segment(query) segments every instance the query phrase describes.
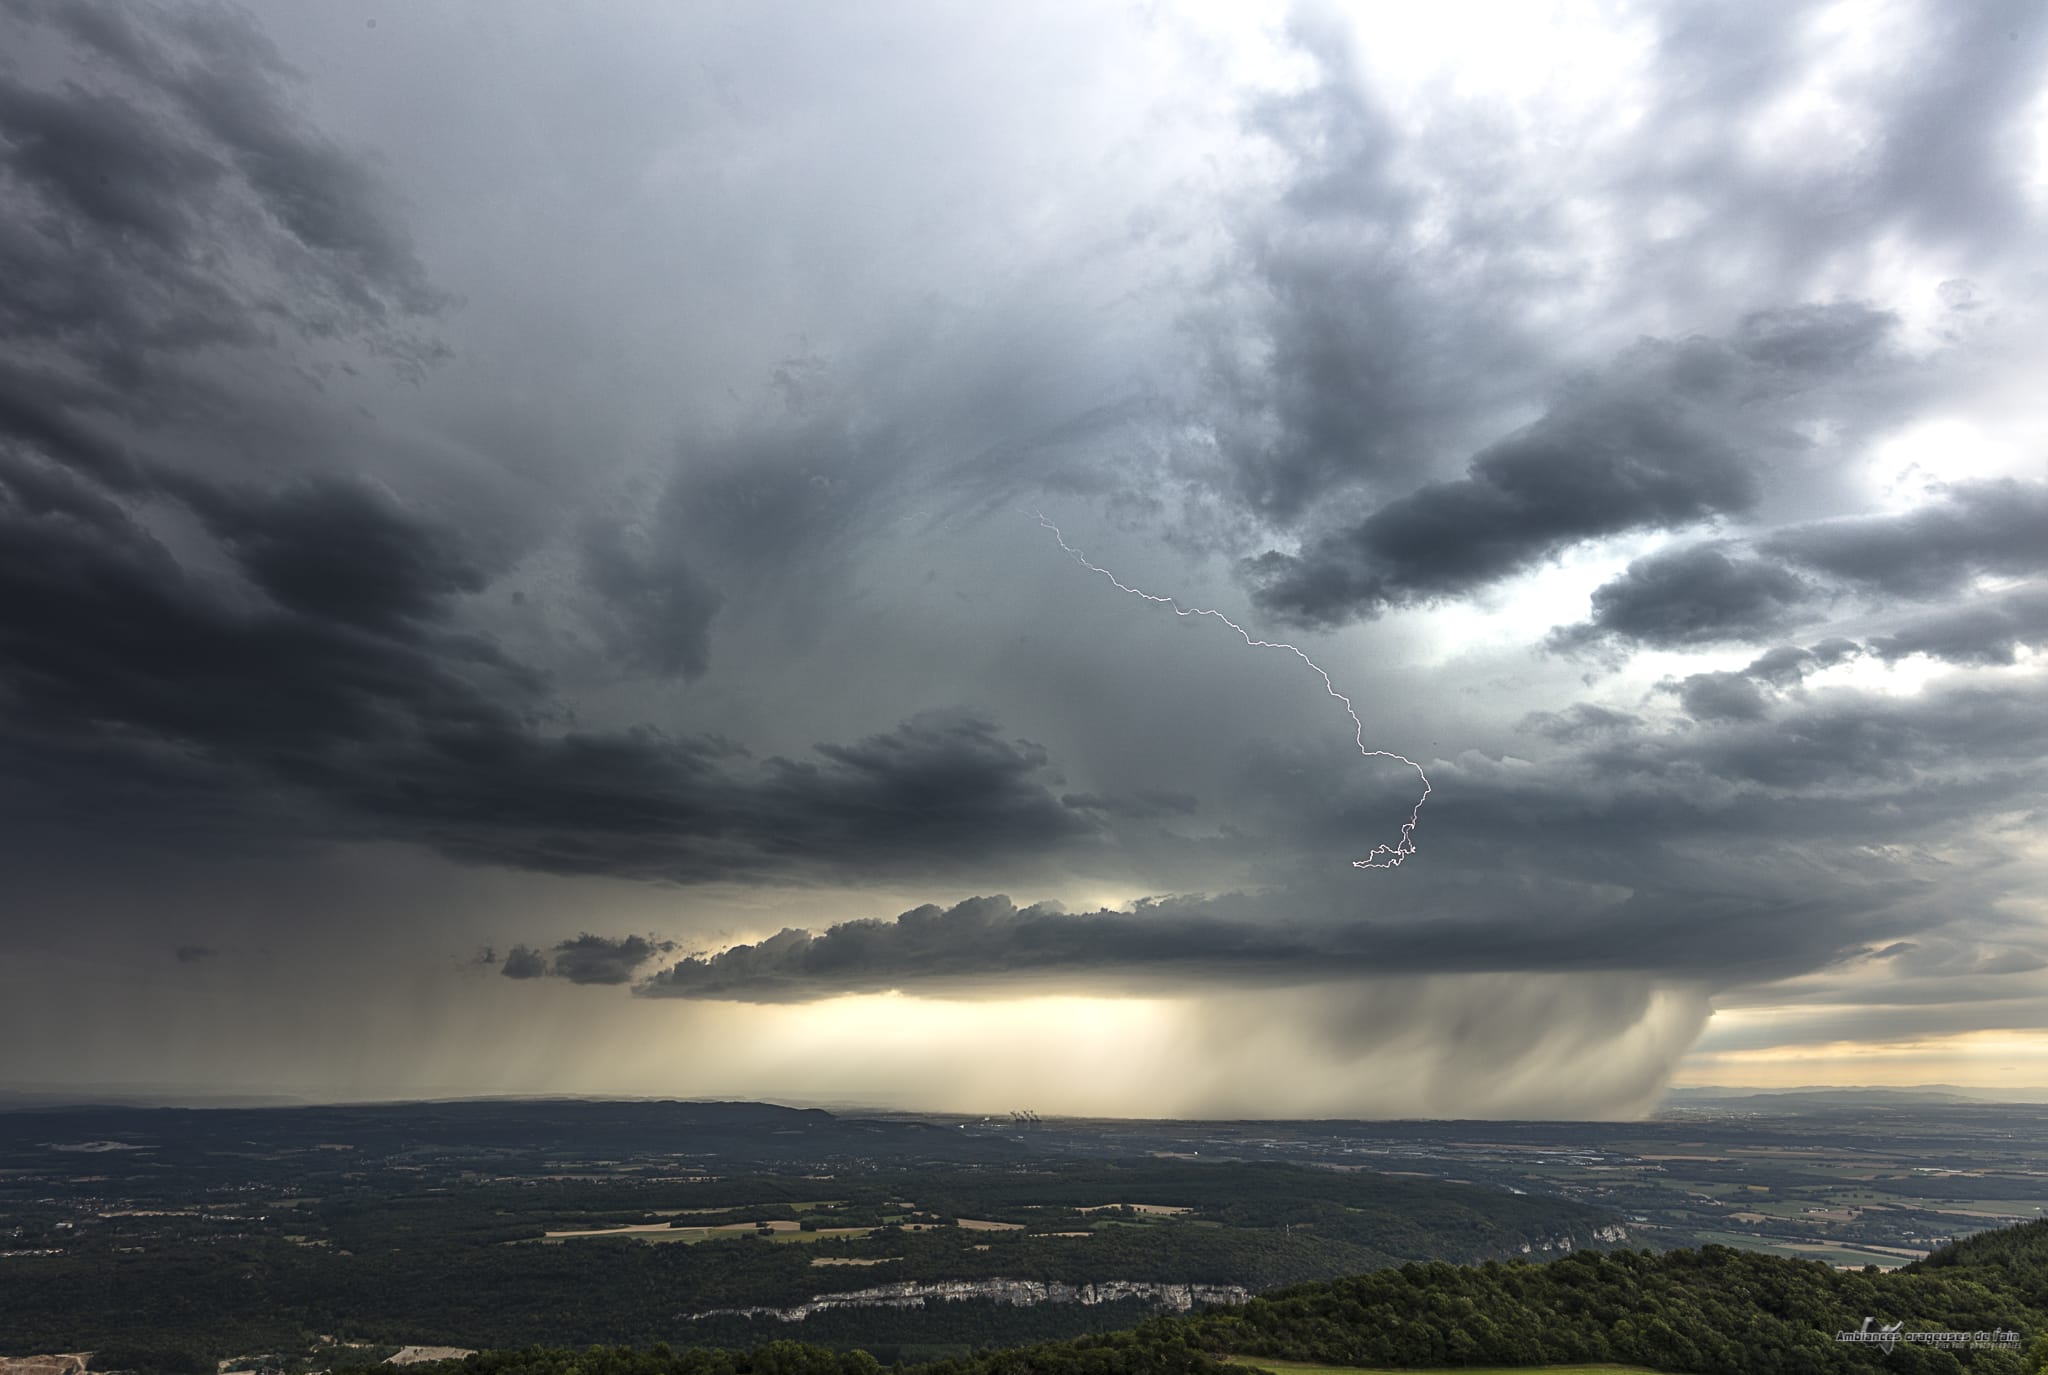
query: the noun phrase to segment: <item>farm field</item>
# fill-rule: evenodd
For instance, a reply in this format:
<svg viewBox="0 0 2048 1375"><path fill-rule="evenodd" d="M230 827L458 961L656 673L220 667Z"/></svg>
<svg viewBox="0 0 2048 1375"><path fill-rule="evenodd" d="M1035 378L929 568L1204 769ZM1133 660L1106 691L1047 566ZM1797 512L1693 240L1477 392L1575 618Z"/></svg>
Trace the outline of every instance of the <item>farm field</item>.
<svg viewBox="0 0 2048 1375"><path fill-rule="evenodd" d="M1866 1250L1847 1244L1823 1241L1809 1242L1791 1242L1774 1240L1754 1233L1724 1232L1708 1232L1701 1237L1706 1242L1728 1246L1732 1248L1813 1260L1840 1266L1858 1266L1875 1265L1886 1269L1895 1268L1917 1258L1917 1254L1895 1250Z"/></svg>

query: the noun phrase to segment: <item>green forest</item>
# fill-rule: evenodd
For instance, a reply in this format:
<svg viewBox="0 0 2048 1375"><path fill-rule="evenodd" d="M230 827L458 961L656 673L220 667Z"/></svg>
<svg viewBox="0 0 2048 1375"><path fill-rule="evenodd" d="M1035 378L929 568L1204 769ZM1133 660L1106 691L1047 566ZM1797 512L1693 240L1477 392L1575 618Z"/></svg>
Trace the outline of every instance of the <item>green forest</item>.
<svg viewBox="0 0 2048 1375"><path fill-rule="evenodd" d="M1019 1349L985 1350L920 1366L923 1375L1166 1375L1221 1371L1221 1357L1276 1358L1373 1369L1626 1363L1690 1375L1817 1375L1821 1372L1883 1369L1901 1375L2022 1375L2048 1366L2048 1221L1977 1235L1897 1272L1841 1271L1822 1264L1709 1246L1660 1254L1632 1251L1576 1254L1547 1263L1409 1264L1335 1281L1308 1283L1256 1298L1243 1307L1152 1319L1130 1329ZM875 1356L783 1340L742 1350L605 1347L484 1352L416 1375L871 1375L880 1365ZM1836 1341L1836 1332L1857 1329L1866 1317L1905 1324L1906 1331L2015 1332L2016 1345L1951 1350L1904 1340L1891 1350Z"/></svg>

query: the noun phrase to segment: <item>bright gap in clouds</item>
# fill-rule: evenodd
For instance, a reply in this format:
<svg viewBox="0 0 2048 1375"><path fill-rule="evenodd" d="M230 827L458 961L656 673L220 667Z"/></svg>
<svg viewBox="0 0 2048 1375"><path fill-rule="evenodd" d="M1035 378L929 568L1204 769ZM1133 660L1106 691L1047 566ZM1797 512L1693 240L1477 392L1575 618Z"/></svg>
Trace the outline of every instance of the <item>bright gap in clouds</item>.
<svg viewBox="0 0 2048 1375"><path fill-rule="evenodd" d="M1942 1084L1981 1088L2039 1088L2048 1073L2048 1031L1973 1031L1895 1041L1850 1041L1726 1051L1701 1048L1685 1059L1674 1079L1675 1085L1724 1085L1782 1089L1818 1085L1912 1086Z"/></svg>
<svg viewBox="0 0 2048 1375"><path fill-rule="evenodd" d="M1471 0L1425 6L1382 6L1341 13L1350 22L1363 66L1390 107L1421 105L1429 94L1515 106L1543 104L1552 115L1601 113L1611 123L1618 101L1626 102L1646 71L1654 40L1649 23L1623 23L1610 7L1591 3L1530 3L1505 6Z"/></svg>
<svg viewBox="0 0 2048 1375"><path fill-rule="evenodd" d="M1550 629L1584 620L1589 615L1593 591L1620 576L1630 563L1679 541L1682 537L1661 530L1585 542L1568 548L1544 564L1472 596L1430 607L1426 618L1417 617L1416 652L1426 666L1440 669L1459 656L1476 651L1513 651L1540 642Z"/></svg>
<svg viewBox="0 0 2048 1375"><path fill-rule="evenodd" d="M2017 170L2021 183L2036 208L2048 207L2048 94L2035 101L2026 122L2028 132L2025 141L2026 154Z"/></svg>
<svg viewBox="0 0 2048 1375"><path fill-rule="evenodd" d="M2039 448L2022 437L2009 436L1973 418L1942 416L1921 420L1871 445L1862 476L1872 503L1888 511L1904 511L1925 504L1930 489L1945 484L2013 478L2039 480L2045 464Z"/></svg>

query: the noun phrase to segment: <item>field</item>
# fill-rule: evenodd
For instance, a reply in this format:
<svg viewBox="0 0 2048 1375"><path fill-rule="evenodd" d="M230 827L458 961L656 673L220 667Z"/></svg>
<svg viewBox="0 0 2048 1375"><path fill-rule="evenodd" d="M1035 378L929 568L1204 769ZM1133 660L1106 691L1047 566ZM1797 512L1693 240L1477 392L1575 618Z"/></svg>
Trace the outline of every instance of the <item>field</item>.
<svg viewBox="0 0 2048 1375"><path fill-rule="evenodd" d="M1819 1261L1836 1266L1877 1266L1884 1269L1895 1268L1917 1257L1916 1253L1892 1249L1864 1249L1843 1243L1825 1241L1797 1242L1779 1241L1758 1233L1707 1231L1700 1236L1703 1241L1732 1247Z"/></svg>

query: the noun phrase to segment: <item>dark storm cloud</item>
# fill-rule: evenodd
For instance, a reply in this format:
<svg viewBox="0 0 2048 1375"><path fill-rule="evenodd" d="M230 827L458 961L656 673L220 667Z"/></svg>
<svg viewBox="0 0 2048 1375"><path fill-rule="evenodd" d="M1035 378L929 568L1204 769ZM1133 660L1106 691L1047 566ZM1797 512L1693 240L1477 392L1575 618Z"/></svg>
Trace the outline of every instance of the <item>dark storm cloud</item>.
<svg viewBox="0 0 2048 1375"><path fill-rule="evenodd" d="M1430 765L1436 787L1422 836L1425 860L1401 871L1398 901L1345 871L1325 884L1304 861L1264 893L1140 902L1130 911L1069 912L995 897L769 938L677 962L637 987L643 995L778 1003L889 989L986 996L1038 986L1132 990L1209 984L1296 985L1334 977L1503 970L1640 971L1717 986L1819 970L1944 924L2000 928L1997 865L1959 873L1943 854L1998 852L1999 834L1982 830L1981 817L2031 806L2048 782L2048 704L2026 684L1941 683L1909 698L1844 690L1801 696L1804 676L1862 651L1848 640L1768 650L1740 672L1700 673L1669 684L1688 719L1671 725L1591 703L1526 718L1525 727L1559 747L1538 766L1469 754ZM1237 780L1238 816L1265 814L1267 833L1289 835L1294 855L1344 852L1407 802L1376 774L1361 789L1351 764L1332 755L1266 752Z"/></svg>
<svg viewBox="0 0 2048 1375"><path fill-rule="evenodd" d="M1515 209L1477 192L1462 200L1452 222L1450 251L1432 254L1408 232L1429 198L1396 170L1410 148L1399 124L1367 88L1348 41L1331 26L1297 15L1293 38L1318 65L1318 81L1300 92L1255 105L1248 122L1294 161L1293 176L1276 203L1258 208L1238 230L1253 298L1244 311L1201 322L1212 360L1207 394L1224 402L1214 423L1238 493L1251 507L1276 520L1296 520L1324 493L1415 473L1475 396L1530 368L1529 344L1491 304L1526 288L1525 271L1486 240L1506 234ZM1462 269L1464 292L1446 293L1436 273ZM1247 333L1260 347L1244 348Z"/></svg>
<svg viewBox="0 0 2048 1375"><path fill-rule="evenodd" d="M2008 879L1989 857L2001 853L2012 832L1983 818L2033 809L2048 780L2048 704L2029 683L1943 682L1906 698L1841 688L1801 696L1753 684L1766 710L1759 714L1747 688L1721 679L1724 701L1711 703L1709 684L1691 685L1705 719L1574 728L1572 715L1534 721L1536 731L1562 726L1559 750L1529 759L1491 759L1475 753L1431 762L1433 793L1419 837L1423 852L1414 869L1402 868L1403 910L1458 915L1465 903L1506 902L1505 879L1623 886L1644 893L1643 909L1682 912L1721 896L1765 905L1824 894L1830 909L1813 917L1822 927L1796 936L1757 934L1764 950L1811 937L1830 947L1912 890L1920 918L1939 926L1972 913L1989 922ZM1247 808L1265 802L1273 830L1293 834L1304 854L1343 850L1401 806L1400 798L1338 762L1294 755L1265 761L1237 781ZM1946 857L1962 853L1982 858L1966 866Z"/></svg>
<svg viewBox="0 0 2048 1375"><path fill-rule="evenodd" d="M983 863L991 854L1040 852L1055 849L1094 830L1091 822L1058 801L1039 780L1049 756L1033 742L1004 738L992 722L964 712L930 712L851 745L818 745L822 762L772 760L752 804L776 819L773 841L763 847L796 864L814 857L848 867L894 867L906 860L945 865Z"/></svg>
<svg viewBox="0 0 2048 1375"><path fill-rule="evenodd" d="M1841 911L1829 902L1806 900L1792 906L1649 892L1573 913L1542 907L1499 910L1465 920L1303 923L1287 915L1310 895L1283 892L1262 897L1141 902L1134 911L1066 912L1045 904L1020 909L1002 895L967 900L947 910L927 904L888 921L851 921L815 933L794 929L706 957L688 957L635 986L642 996L753 1002L793 1002L893 990L998 994L1039 985L1132 992L1173 985L1289 986L1353 977L1504 971L1644 971L1711 981L1794 971L1840 959L1858 948ZM1781 923L1794 913L1809 925L1787 933Z"/></svg>
<svg viewBox="0 0 2048 1375"><path fill-rule="evenodd" d="M873 502L878 490L899 477L909 444L907 437L861 422L859 406L836 387L826 394L757 420L742 431L691 446L663 498L656 535L690 539L725 566L739 568L756 577L776 578L783 562L798 550L827 551L843 540Z"/></svg>
<svg viewBox="0 0 2048 1375"><path fill-rule="evenodd" d="M511 947L499 968L501 976L522 981L553 977L581 985L617 986L629 983L635 973L652 959L676 950L675 943L638 935L614 939L585 933L543 949L521 944Z"/></svg>
<svg viewBox="0 0 2048 1375"><path fill-rule="evenodd" d="M1917 653L1958 665L2013 665L2020 648L2048 645L2048 588L2028 587L1913 619L1885 635L1872 638L1870 650L1889 663Z"/></svg>
<svg viewBox="0 0 2048 1375"><path fill-rule="evenodd" d="M165 482L211 529L254 584L278 606L314 619L388 632L402 622L442 618L454 596L482 591L488 578L463 548L459 532L406 511L394 498L361 482L321 475L279 492L237 492L198 482L165 478Z"/></svg>
<svg viewBox="0 0 2048 1375"><path fill-rule="evenodd" d="M2048 571L2048 484L2004 479L1940 485L1927 503L1902 511L1788 525L1744 545L1723 540L1678 547L1633 562L1623 575L1594 591L1590 621L1553 632L1548 646L1562 650L1621 645L1675 648L1729 641L1760 641L1800 622L1824 615L1829 603L1848 593L1891 609L1899 600L1930 601L1954 597L1980 576L2022 577ZM2017 646L2039 642L2044 614L2038 589L2025 588L1922 615L1870 640L1869 649L1890 661L1919 651L1957 663L2012 663ZM1793 669L1790 660L1749 670L1761 678Z"/></svg>
<svg viewBox="0 0 2048 1375"><path fill-rule="evenodd" d="M0 454L0 667L14 735L69 740L115 758L162 750L189 751L253 782L289 782L330 807L340 828L424 842L465 859L566 872L609 872L684 880L741 876L803 866L885 868L1056 848L1091 829L1041 782L1045 753L968 714L929 713L853 745L823 745L816 761L770 759L749 770L734 747L714 738L673 739L650 732L546 732L542 724L561 715L542 678L449 619L451 599L481 584L457 534L373 491L331 480L267 495L181 476L163 486L223 536L221 551L263 597L252 599L189 573L162 543L102 491L54 463L16 452Z"/></svg>
<svg viewBox="0 0 2048 1375"><path fill-rule="evenodd" d="M1687 714L1698 720L1757 720L1769 714L1767 700L1755 681L1744 674L1724 672L1710 672L1687 676L1676 688L1682 706Z"/></svg>
<svg viewBox="0 0 2048 1375"><path fill-rule="evenodd" d="M1811 674L1851 659L1863 652L1863 646L1845 637L1832 637L1808 646L1784 645L1768 650L1743 669L1743 673L1759 682L1778 688L1796 687Z"/></svg>
<svg viewBox="0 0 2048 1375"><path fill-rule="evenodd" d="M1667 773L1674 769L1705 770L1711 777L1809 797L1855 796L1869 787L1893 791L1893 803L1915 791L1927 792L1929 823L1944 815L1947 791L1965 797L1979 784L1990 790L2016 787L2024 778L2040 772L2048 755L2048 708L2032 693L2009 686L1965 683L1906 699L1847 694L1820 699L1731 730L1681 742L1638 742L1632 750L1603 755L1604 764ZM1887 818L1872 817L1869 831L1890 825Z"/></svg>
<svg viewBox="0 0 2048 1375"><path fill-rule="evenodd" d="M413 840L465 860L553 871L692 880L940 868L1056 849L1092 834L1094 822L1050 791L1044 751L967 712L927 712L856 743L821 745L816 758L753 760L721 737L579 729L545 676L464 625L464 606L506 562L443 513L365 480L326 472L279 484L225 481L158 451L161 436L198 434L201 447L231 447L238 398L198 367L224 346L265 340L281 325L315 341L421 363L438 351L415 327L448 303L427 279L369 166L303 124L289 104L290 71L239 12L13 3L7 20L47 42L53 24L84 57L75 80L37 87L0 75L0 274L7 335L0 357L0 697L12 786L63 795L86 779L148 779L165 816L210 811L221 788L284 796L325 834ZM703 672L717 593L665 542L641 548L601 529L583 541L584 575L612 619L599 628L635 669L688 677ZM574 977L603 975L602 958L558 950Z"/></svg>
<svg viewBox="0 0 2048 1375"><path fill-rule="evenodd" d="M49 89L0 72L0 276L9 283L0 311L9 350L28 348L54 385L89 388L116 415L140 400L182 409L195 403L170 389L164 370L192 349L261 343L280 324L309 339L351 339L412 370L444 351L419 325L446 305L390 211L392 199L362 160L308 128L289 102L295 76L246 14L225 8L147 9L111 4L9 0L0 19L22 47L62 34L76 62L73 76Z"/></svg>
<svg viewBox="0 0 2048 1375"><path fill-rule="evenodd" d="M405 233L397 227L388 190L360 158L304 126L279 97L290 72L270 43L237 15L202 11L182 18L185 38L209 60L164 70L167 88L194 123L217 140L265 206L305 251L279 263L284 268L313 270L334 305L350 315L361 312L377 318L394 309L413 314L432 313L447 298L430 283Z"/></svg>
<svg viewBox="0 0 2048 1375"><path fill-rule="evenodd" d="M1553 634L1551 646L1565 649L1613 638L1656 647L1671 648L1765 638L1793 620L1795 612L1816 597L1817 588L1772 561L1730 554L1726 545L1707 543L1661 552L1632 562L1624 574L1593 592L1591 621Z"/></svg>
<svg viewBox="0 0 2048 1375"><path fill-rule="evenodd" d="M194 217L180 204L186 189L225 177L228 169L207 152L168 141L155 121L122 100L77 89L56 96L9 83L0 87L0 118L9 130L8 164L14 175L96 224L141 236L155 249L178 249L194 226Z"/></svg>
<svg viewBox="0 0 2048 1375"><path fill-rule="evenodd" d="M219 953L217 949L208 946L187 944L178 946L174 951L174 957L179 963L188 964L197 963L216 957Z"/></svg>
<svg viewBox="0 0 2048 1375"><path fill-rule="evenodd" d="M636 935L614 940L586 933L556 945L552 973L577 984L619 985L628 982L639 968L658 955L674 951L674 942L658 941Z"/></svg>
<svg viewBox="0 0 2048 1375"><path fill-rule="evenodd" d="M1847 304L1753 317L1729 340L1644 341L1599 377L1584 379L1556 400L1543 418L1477 454L1462 479L1427 485L1348 526L1314 538L1297 556L1271 552L1247 563L1261 607L1288 619L1328 625L1377 614L1388 607L1459 595L1525 570L1579 542L1651 528L1677 528L1752 509L1760 493L1757 471L1766 454L1799 446L1786 430L1758 422L1754 412L1858 369L1891 327L1891 318L1862 306Z"/></svg>
<svg viewBox="0 0 2048 1375"><path fill-rule="evenodd" d="M151 533L104 502L24 502L13 494L54 476L54 467L19 460L0 463L0 675L14 735L74 740L116 757L155 750L191 751L255 782L289 783L330 808L339 829L420 841L465 859L563 872L605 872L686 880L819 868L885 869L1039 851L1077 839L1091 828L1044 784L1045 752L970 714L928 713L851 745L821 745L817 760L768 759L751 768L736 748L714 737L544 729L560 712L541 677L444 617L449 595L470 585L453 534L342 486L264 497L209 488L202 504L236 513L228 554L270 600L251 603L190 574ZM346 573L371 554L379 560L357 584Z"/></svg>
<svg viewBox="0 0 2048 1375"><path fill-rule="evenodd" d="M524 945L514 945L507 955L500 969L501 976L521 980L556 977L581 985L621 985L629 982L637 970L655 957L675 950L674 943L636 935L613 939L587 933L559 942L546 952Z"/></svg>
<svg viewBox="0 0 2048 1375"><path fill-rule="evenodd" d="M1989 877L1929 871L1943 844L1976 844L1977 817L2031 802L2047 781L2048 706L2024 687L1945 686L1909 700L1856 694L1783 701L1748 674L1696 675L1676 687L1693 722L1673 729L1589 705L1530 723L1565 747L1543 770L1509 769L1471 758L1436 766L1428 866L1403 874L1398 904L1349 877L1326 884L1295 878L1263 894L1143 901L1129 911L1071 912L992 897L775 937L680 961L638 986L642 995L775 1002L901 989L974 994L1046 984L1124 989L1210 983L1295 985L1341 976L1524 970L1639 970L1717 985L1823 969L1937 924L1972 920L1996 927L2000 888ZM1302 778L1301 760L1278 759L1243 788L1297 800L1292 825L1309 846L1354 844L1364 808L1333 807ZM1817 660L1837 646L1796 653Z"/></svg>
<svg viewBox="0 0 2048 1375"><path fill-rule="evenodd" d="M581 550L586 581L608 612L602 626L613 656L629 667L664 677L699 678L709 666L709 626L723 602L723 595L698 572L668 538L636 550L622 529L600 525L586 531Z"/></svg>
<svg viewBox="0 0 2048 1375"><path fill-rule="evenodd" d="M1287 163L1277 197L1257 175L1157 235L1231 235L1225 262L1174 255L1155 277L1060 239L1091 214L1086 186L1007 236L903 274L872 254L926 241L855 225L888 178L817 178L810 128L759 108L714 136L617 154L590 141L612 105L546 106L567 51L537 57L533 130L506 161L520 186L564 176L568 250L539 225L486 223L461 191L430 190L453 252L494 287L480 353L445 389L336 384L333 409L431 395L300 452L250 418L267 397L257 366L345 369L366 352L418 377L447 308L371 163L306 126L278 53L233 11L0 1L67 34L70 79L0 75L0 797L67 820L81 849L153 833L270 851L275 832L412 842L478 864L667 881L825 882L945 874L952 894L995 886L991 866L1078 857L1072 888L1132 891L1134 863L1102 842L1120 824L1258 870L1266 892L1074 914L992 898L769 939L672 964L644 993L764 1001L1043 982L1101 990L1477 971L1643 972L1710 985L1809 971L1954 918L1993 923L2004 840L1975 821L2037 808L2048 728L2027 692L1937 685L1911 701L1801 685L1863 647L1841 639L1767 649L1739 673L1697 673L1620 704L1545 700L1523 672L1367 665L1365 691L1425 682L1432 796L1415 865L1362 877L1342 862L1412 806L1411 776L1365 772L1351 751L1245 767L1241 790L1162 789L1144 740L1065 779L1044 750L970 711L905 714L993 671L1021 724L1047 697L993 617L937 652L953 621L874 641L857 673L818 686L848 721L840 742L763 760L718 734L588 727L564 680L618 711L606 668L667 679L651 712L721 711L752 685L711 669L721 627L749 633L741 673L782 674L781 615L835 616L927 554L911 537L922 510L994 509L1041 482L1147 513L1200 508L1230 553L1287 548L1251 565L1269 612L1326 625L1469 594L1611 535L1829 510L1828 471L1924 396L1883 309L1847 302L1753 309L1859 279L1871 247L1949 246L1937 275L1971 271L2030 239L2011 140L2041 52L2035 32L2001 48L1992 21L1930 9L1927 40L1871 101L1857 155L1779 158L1755 121L1813 76L1802 7L1667 11L1640 127L1586 164L1474 107L1378 95L1338 38L1301 27L1321 75L1250 116ZM1923 511L1678 548L1640 561L1595 597L1588 639L1676 648L1783 637L1830 597L1954 596L1977 574L2040 571L2026 495L1961 486ZM1860 624L1873 654L1999 664L2038 640L2039 604L2001 591L1948 616ZM416 428L533 505L554 546L513 550L373 450ZM586 935L509 950L505 978L634 984L664 943ZM724 384L662 389L708 356L767 357L814 321L838 357L794 356L771 377L769 414L699 419ZM506 579L531 588L565 572L579 587L573 620L609 661L546 672L540 611L504 612ZM674 465L593 520L587 493L675 425ZM419 187L478 153L474 130L394 147ZM1101 659L1099 695L1053 703L1081 737L1145 669ZM569 362L604 373L611 347L654 360L576 405ZM664 177L721 190L678 220L642 214ZM876 717L872 682L905 647L916 696ZM1522 717L1528 759L1467 747ZM544 410L560 428L526 450L494 439ZM675 313L661 330L631 325L624 290ZM1295 724L1263 698L1242 703L1255 730ZM322 98L350 109L346 58ZM1155 890L1219 871L1157 868ZM1166 836L1199 810L1218 836ZM989 243L1022 249L994 284ZM561 298L520 293L560 269ZM773 240L758 260L720 235ZM1147 698L1170 729L1178 695ZM1174 529L1181 554L1215 532Z"/></svg>
<svg viewBox="0 0 2048 1375"><path fill-rule="evenodd" d="M2032 210L2010 167L2023 160L2048 32L2021 0L1963 10L1926 4L1898 12L1915 60L1854 91L1852 121L1821 132L1807 156L1759 157L1746 133L1767 130L1815 79L1809 6L1739 11L1674 6L1650 18L1658 47L1628 134L1606 129L1597 173L1561 184L1528 173L1546 162L1481 97L1432 106L1428 119L1397 119L1383 104L1339 26L1297 20L1293 37L1319 76L1299 93L1255 107L1249 123L1293 161L1280 197L1237 225L1250 303L1201 322L1218 360L1205 392L1228 478L1248 505L1300 544L1250 560L1244 570L1263 607L1284 618L1325 627L1460 593L1527 568L1581 540L1754 511L1759 458L1803 447L1792 435L1744 432L1751 411L1799 421L1802 389L1854 393L1827 418L1845 447L1911 406L1912 386L1880 387L1893 321L1885 312L1848 303L1790 305L1751 313L1719 345L1665 344L1741 359L1720 397L1624 368L1478 456L1463 479L1430 483L1358 517L1332 514L1442 468L1478 418L1508 413L1556 378L1571 346L1528 325L1563 295L1608 290L1607 313L1617 318L1645 303L1644 282L1671 320L1715 320L1728 311L1797 300L1814 280L1895 240L1989 272L2030 248ZM1599 208L1602 267L1557 268L1582 256L1565 198ZM1786 585L1752 564L1746 593L1773 627ZM1950 282L1942 299L1959 311L1973 303L1969 282ZM1674 204L1698 209L1682 227L1657 226Z"/></svg>
<svg viewBox="0 0 2048 1375"><path fill-rule="evenodd" d="M514 945L508 952L500 968L501 976L517 980L526 980L544 977L548 972L548 961L539 951L524 945Z"/></svg>
<svg viewBox="0 0 2048 1375"><path fill-rule="evenodd" d="M1758 542L1761 552L1839 579L1857 589L1918 599L1954 592L1978 574L2021 576L2048 571L2048 483L2004 479L1950 484L1939 489L1935 501L1902 513L1849 517L1794 526L1770 534Z"/></svg>
<svg viewBox="0 0 2048 1375"><path fill-rule="evenodd" d="M756 944L735 946L714 956L685 958L639 986L648 995L769 1002L796 1001L931 982L979 982L1163 969L1185 974L1226 970L1245 979L1264 968L1300 969L1316 965L1323 952L1298 933L1143 906L1136 915L1103 911L1072 916L1046 904L1020 909L1001 895L969 899L947 910L927 904L890 921L852 921L815 934L791 928Z"/></svg>
<svg viewBox="0 0 2048 1375"><path fill-rule="evenodd" d="M1645 18L1658 46L1625 133L1609 125L1578 134L1601 148L1592 167L1539 147L1486 95L1438 98L1420 115L1389 105L1339 24L1298 16L1291 34L1317 77L1297 93L1253 105L1246 123L1290 161L1278 198L1248 210L1237 223L1246 299L1199 320L1215 359L1205 391L1230 479L1245 503L1284 528L1313 520L1330 502L1438 473L1465 426L1553 380L1571 345L1532 324L1562 298L1613 292L1602 304L1616 318L1653 300L1684 321L1796 299L1830 266L1863 259L1887 235L1990 266L2027 245L2030 207L2010 168L2023 160L2045 38L2022 0L1959 11L1930 4L1902 13L1915 60L1851 96L1856 133L1816 132L1807 156L1759 157L1744 133L1768 128L1814 79L1810 5L1727 12L1713 7L1670 7ZM1730 339L1761 366L1795 372L1832 365L1879 342L1879 320L1821 304L1757 318ZM1599 264L1584 261L1579 214L1590 208L1602 223ZM1304 617L1329 620L1310 578L1275 605L1305 602ZM1675 228L1666 212L1676 203L1700 211Z"/></svg>
<svg viewBox="0 0 2048 1375"><path fill-rule="evenodd" d="M1825 304L1807 304L1755 312L1743 318L1730 341L1735 351L1795 385L1798 379L1818 379L1842 372L1879 354L1899 323L1893 314L1851 301Z"/></svg>

